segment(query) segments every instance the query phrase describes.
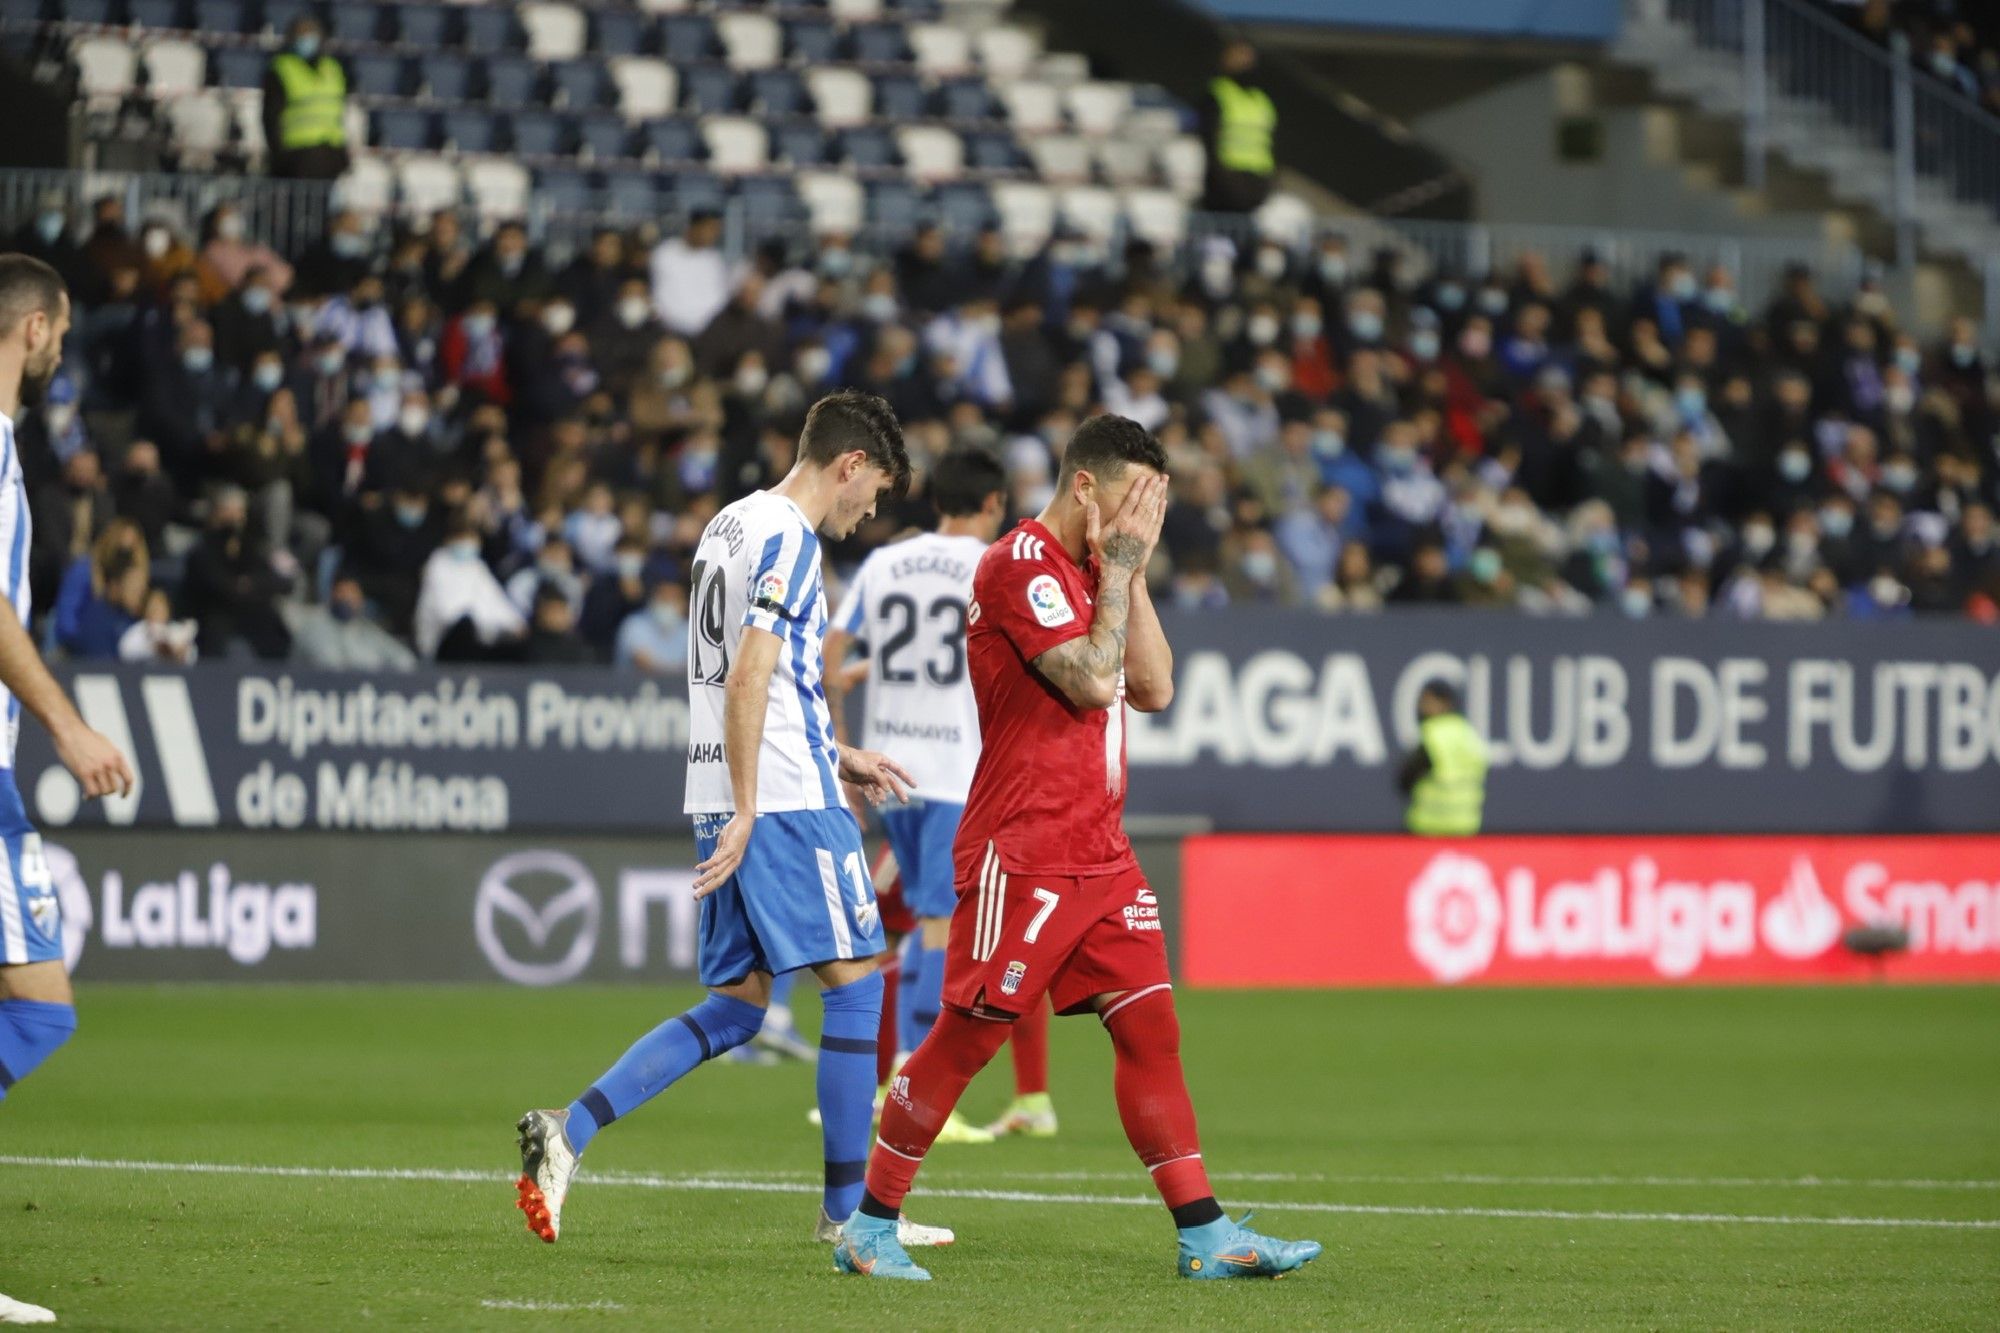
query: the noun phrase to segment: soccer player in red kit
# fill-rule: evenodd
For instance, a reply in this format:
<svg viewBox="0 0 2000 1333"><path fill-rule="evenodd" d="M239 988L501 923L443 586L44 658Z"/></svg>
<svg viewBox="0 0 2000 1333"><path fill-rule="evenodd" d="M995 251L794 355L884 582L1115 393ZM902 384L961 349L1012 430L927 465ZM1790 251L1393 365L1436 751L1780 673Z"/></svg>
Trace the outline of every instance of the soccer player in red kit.
<svg viewBox="0 0 2000 1333"><path fill-rule="evenodd" d="M1266 1238L1225 1217L1208 1184L1179 1056L1179 1032L1158 908L1121 826L1126 778L1123 708L1158 711L1171 699L1171 652L1146 590L1144 572L1159 535L1168 498L1164 450L1138 423L1109 414L1084 421L1066 447L1056 496L1037 518L1024 521L985 552L974 577L967 644L983 746L954 847L958 901L950 927L941 1017L890 1087L860 1206L844 1224L834 1259L839 1270L870 1276L928 1280L896 1240L899 1208L928 1149L965 1088L1005 1042L1012 1022L1045 1002L1061 1014L1096 1013L1114 1045L1116 1101L1126 1133L1175 1220L1181 1275L1201 1279L1281 1275L1320 1255L1318 1243Z"/></svg>

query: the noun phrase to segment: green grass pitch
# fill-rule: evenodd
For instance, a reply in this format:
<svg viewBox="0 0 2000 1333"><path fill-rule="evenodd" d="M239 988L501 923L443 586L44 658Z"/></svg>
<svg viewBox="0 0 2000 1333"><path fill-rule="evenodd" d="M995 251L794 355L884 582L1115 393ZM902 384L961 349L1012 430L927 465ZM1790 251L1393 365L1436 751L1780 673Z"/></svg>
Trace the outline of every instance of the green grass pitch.
<svg viewBox="0 0 2000 1333"><path fill-rule="evenodd" d="M1324 1258L1283 1283L1183 1283L1173 1275L1172 1231L1123 1141L1110 1098L1108 1044L1090 1019L1058 1021L1052 1050L1061 1138L935 1151L911 1203L914 1215L958 1228L928 1287L842 1279L810 1236L819 1149L803 1067L710 1066L603 1135L571 1197L559 1246L532 1242L513 1207L513 1121L524 1107L565 1103L639 1032L689 1002L690 989L84 988L81 1036L0 1108L0 1291L55 1307L67 1329L646 1328L1990 1328L2000 1325L2000 989L1182 993L1187 1067L1218 1192L1276 1234L1322 1239ZM995 1111L1007 1093L1004 1055L966 1100L975 1117ZM164 1171L165 1162L297 1169L288 1174Z"/></svg>

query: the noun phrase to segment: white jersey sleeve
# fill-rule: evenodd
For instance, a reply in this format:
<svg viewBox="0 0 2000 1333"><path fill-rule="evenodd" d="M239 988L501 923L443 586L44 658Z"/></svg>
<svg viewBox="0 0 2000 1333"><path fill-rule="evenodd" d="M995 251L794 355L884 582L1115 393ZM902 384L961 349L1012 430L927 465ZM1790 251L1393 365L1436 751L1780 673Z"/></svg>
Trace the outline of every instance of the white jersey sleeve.
<svg viewBox="0 0 2000 1333"><path fill-rule="evenodd" d="M6 415L0 413L0 584L24 630L31 619L31 587L28 577L28 556L32 543L30 512L14 423ZM0 722L4 722L4 751L0 751L0 768L13 769L20 726L21 702L4 685L0 685Z"/></svg>
<svg viewBox="0 0 2000 1333"><path fill-rule="evenodd" d="M819 542L798 506L782 496L759 491L725 508L709 523L696 549L692 573L688 675L690 725L685 812L728 813L736 810L727 762L724 716L725 683L746 629L770 633L780 640L779 659L769 682L758 770L757 813L839 807L838 756L822 681L827 614Z"/></svg>
<svg viewBox="0 0 2000 1333"><path fill-rule="evenodd" d="M865 699L864 744L898 759L917 781L916 794L924 800L964 803L980 751L977 709L967 665L966 631L973 576L986 545L975 538L925 534L876 551L864 563L842 605L838 625L869 647L870 660Z"/></svg>

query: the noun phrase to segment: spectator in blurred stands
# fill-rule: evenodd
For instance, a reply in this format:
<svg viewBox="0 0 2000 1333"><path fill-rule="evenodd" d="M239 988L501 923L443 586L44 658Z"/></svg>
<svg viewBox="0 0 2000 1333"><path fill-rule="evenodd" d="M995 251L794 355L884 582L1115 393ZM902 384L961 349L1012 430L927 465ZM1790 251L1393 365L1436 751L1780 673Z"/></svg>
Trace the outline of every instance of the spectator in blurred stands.
<svg viewBox="0 0 2000 1333"><path fill-rule="evenodd" d="M293 660L307 666L324 669L365 671L410 670L418 661L411 649L371 618L361 582L349 573L336 578L325 605L300 608L292 616Z"/></svg>
<svg viewBox="0 0 2000 1333"><path fill-rule="evenodd" d="M74 639L62 646L79 659L117 660L123 635L138 619L146 598L149 584L147 571L139 556L129 549L118 549L111 552L102 571L102 585L83 608L78 620Z"/></svg>
<svg viewBox="0 0 2000 1333"><path fill-rule="evenodd" d="M209 657L226 657L240 646L264 660L283 660L290 651L290 635L277 603L292 581L284 570L282 557L273 557L260 537L250 530L246 496L238 486L221 486L210 495L208 524L199 544L189 553L184 593L188 612L200 625L198 640L202 652Z"/></svg>
<svg viewBox="0 0 2000 1333"><path fill-rule="evenodd" d="M617 665L649 675L665 676L678 674L684 670L687 658L689 633L685 615L686 594L677 581L660 580L656 582L644 607L628 616L619 628L615 642L614 660Z"/></svg>
<svg viewBox="0 0 2000 1333"><path fill-rule="evenodd" d="M51 605L49 632L57 646L69 652L79 651L84 635L84 625L96 616L95 605L108 596L116 571L134 567L145 568L149 562L149 550L139 529L127 519L115 518L106 523L99 535L69 556L52 595L47 598Z"/></svg>
<svg viewBox="0 0 2000 1333"><path fill-rule="evenodd" d="M544 584L536 591L531 606L531 625L524 647L523 660L531 664L558 666L579 666L596 664L600 659L590 646L575 632L575 608L560 589L551 584Z"/></svg>
<svg viewBox="0 0 2000 1333"><path fill-rule="evenodd" d="M644 577L646 554L645 544L638 537L626 536L619 539L607 570L593 579L585 596L578 630L603 660L611 660L617 634L627 618L643 609L647 594Z"/></svg>
<svg viewBox="0 0 2000 1333"><path fill-rule="evenodd" d="M213 309L216 354L225 366L247 366L263 354L283 355L286 333L279 289L269 270L253 264L244 271L235 290Z"/></svg>
<svg viewBox="0 0 2000 1333"><path fill-rule="evenodd" d="M481 556L481 535L467 516L459 515L447 527L443 544L425 561L415 613L414 642L422 658L446 662L518 660L529 627Z"/></svg>
<svg viewBox="0 0 2000 1333"><path fill-rule="evenodd" d="M55 594L59 580L69 579L79 564L87 565L90 554L114 520L116 501L103 482L100 460L94 451L82 450L63 463L61 475L36 489L31 504L33 538L29 556L31 585L44 599ZM103 585L101 568L92 582L100 589ZM121 536L129 537L128 525L121 525Z"/></svg>
<svg viewBox="0 0 2000 1333"><path fill-rule="evenodd" d="M262 82L262 118L272 176L331 181L346 172L349 162L345 121L348 89L346 72L340 61L323 50L323 28L318 19L306 13L292 22L286 46L273 56Z"/></svg>
<svg viewBox="0 0 2000 1333"><path fill-rule="evenodd" d="M293 268L270 247L248 236L243 214L235 204L223 203L212 209L204 224L201 260L226 287L243 287L252 270L261 270L265 285L275 298L283 299L293 280Z"/></svg>
<svg viewBox="0 0 2000 1333"><path fill-rule="evenodd" d="M154 369L140 414L140 429L160 447L169 472L186 492L210 474L212 457L224 446L234 369L217 365L212 329L198 318L181 327L171 363Z"/></svg>
<svg viewBox="0 0 2000 1333"><path fill-rule="evenodd" d="M84 250L73 228L65 195L53 191L42 198L36 211L20 225L9 239L7 248L41 260L55 270L71 293L94 294L97 286Z"/></svg>
<svg viewBox="0 0 2000 1333"><path fill-rule="evenodd" d="M127 444L122 462L110 482L112 497L111 511L137 525L149 547L160 550L166 526L176 513L178 502L172 483L161 473L159 449L150 439L138 438Z"/></svg>
<svg viewBox="0 0 2000 1333"><path fill-rule="evenodd" d="M729 301L734 283L730 264L720 250L721 215L713 209L694 210L682 235L663 238L651 254L650 265L653 298L659 321L673 332L691 338L703 331Z"/></svg>
<svg viewBox="0 0 2000 1333"><path fill-rule="evenodd" d="M1208 96L1201 105L1202 133L1209 160L1203 206L1213 212L1252 213L1269 198L1275 169L1273 142L1278 117L1272 100L1256 77L1257 53L1248 41L1231 40L1222 51L1219 74L1210 82Z"/></svg>
<svg viewBox="0 0 2000 1333"><path fill-rule="evenodd" d="M126 628L118 641L117 654L119 660L131 663L186 666L198 660L198 626L192 619L174 619L172 598L165 588L154 587L145 592L138 619Z"/></svg>
<svg viewBox="0 0 2000 1333"><path fill-rule="evenodd" d="M1411 833L1423 836L1464 837L1479 833L1482 824L1488 756L1485 743L1461 711L1456 691L1439 680L1424 685L1418 697L1419 741L1399 770L1397 785L1408 799L1406 822Z"/></svg>

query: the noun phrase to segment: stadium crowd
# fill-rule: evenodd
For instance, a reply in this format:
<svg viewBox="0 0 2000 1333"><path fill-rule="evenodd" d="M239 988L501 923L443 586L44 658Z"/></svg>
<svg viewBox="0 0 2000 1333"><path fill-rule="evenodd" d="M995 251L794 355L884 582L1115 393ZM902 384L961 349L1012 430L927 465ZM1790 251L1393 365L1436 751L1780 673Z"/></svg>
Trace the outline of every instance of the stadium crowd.
<svg viewBox="0 0 2000 1333"><path fill-rule="evenodd" d="M1615 290L1605 262L1587 253L1561 281L1533 254L1502 274L1413 273L1397 253L1358 254L1336 233L1297 253L1275 242L1199 241L1182 265L1137 242L1109 262L1071 234L1022 262L990 231L956 248L933 226L878 262L837 235L732 262L710 215L664 237L601 230L568 262L553 264L514 223L480 240L451 212L396 231L342 212L303 254L273 254L224 205L188 236L166 217L131 219L108 197L80 224L52 205L11 240L63 272L78 306L66 367L20 432L34 510L33 585L47 643L73 656L181 661L234 654L377 669L435 660L615 661L640 671L677 672L687 649L683 561L717 507L783 473L808 402L843 384L883 394L901 417L921 473L912 493L830 552L836 570L926 517L921 466L955 444L992 448L1008 468L1015 511L1033 514L1050 496L1060 444L1086 414L1122 412L1156 431L1172 458L1175 497L1153 578L1164 602L1195 609L1250 602L1361 613L1392 604L1774 619L2000 613L1995 437L2000 384L1969 320L1929 347L1901 328L1878 282L1836 307L1801 267L1767 310L1744 310L1729 273L1666 255L1639 291Z"/></svg>
<svg viewBox="0 0 2000 1333"><path fill-rule="evenodd" d="M1943 83L2000 115L2000 10L1986 0L1819 0L1858 32L1880 45L1888 46L1892 34L1900 32L1909 38L1911 60Z"/></svg>

